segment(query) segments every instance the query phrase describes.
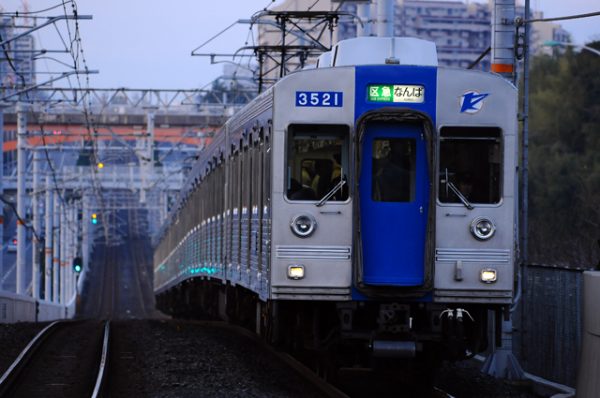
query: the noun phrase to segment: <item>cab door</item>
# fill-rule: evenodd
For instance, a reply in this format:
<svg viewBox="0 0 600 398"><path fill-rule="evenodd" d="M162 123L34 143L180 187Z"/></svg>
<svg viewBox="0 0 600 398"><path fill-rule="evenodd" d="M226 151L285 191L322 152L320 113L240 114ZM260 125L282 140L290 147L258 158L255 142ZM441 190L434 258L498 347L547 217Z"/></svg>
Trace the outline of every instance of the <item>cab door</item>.
<svg viewBox="0 0 600 398"><path fill-rule="evenodd" d="M360 222L362 251L363 283L369 285L394 286L419 286L424 284L425 272L425 248L430 181L429 177L425 138L421 124L403 123L383 123L377 122L368 124L364 133L359 183L360 205Z"/></svg>

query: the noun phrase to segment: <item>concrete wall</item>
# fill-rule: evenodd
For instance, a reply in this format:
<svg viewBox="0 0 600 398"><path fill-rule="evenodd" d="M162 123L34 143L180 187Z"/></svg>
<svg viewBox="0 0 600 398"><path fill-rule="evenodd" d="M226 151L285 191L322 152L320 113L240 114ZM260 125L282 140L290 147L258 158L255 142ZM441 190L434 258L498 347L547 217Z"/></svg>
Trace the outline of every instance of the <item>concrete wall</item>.
<svg viewBox="0 0 600 398"><path fill-rule="evenodd" d="M32 297L18 295L13 293L1 291L0 294L0 323L33 322L42 322L68 318L72 318L75 314L75 297L71 300L67 306L41 301L37 301L37 320L36 317L36 302Z"/></svg>
<svg viewBox="0 0 600 398"><path fill-rule="evenodd" d="M600 313L598 306L600 303L600 272L585 272L583 291L584 296L583 309L583 339L577 385L577 397L582 398L593 398L600 397Z"/></svg>

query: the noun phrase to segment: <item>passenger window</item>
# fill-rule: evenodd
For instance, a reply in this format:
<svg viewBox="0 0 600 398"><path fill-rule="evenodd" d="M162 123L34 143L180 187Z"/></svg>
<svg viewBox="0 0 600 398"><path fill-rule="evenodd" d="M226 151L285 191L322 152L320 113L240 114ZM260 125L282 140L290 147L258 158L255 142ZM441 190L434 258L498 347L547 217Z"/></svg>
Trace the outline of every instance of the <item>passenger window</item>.
<svg viewBox="0 0 600 398"><path fill-rule="evenodd" d="M501 196L501 132L499 128L476 127L446 127L441 129L440 140L439 200L443 203L462 203L469 208L471 203L486 204L492 204L499 203Z"/></svg>
<svg viewBox="0 0 600 398"><path fill-rule="evenodd" d="M373 139L372 156L372 193L371 197L373 201L390 202L410 202L414 200L415 186L416 143L414 139L402 138Z"/></svg>
<svg viewBox="0 0 600 398"><path fill-rule="evenodd" d="M348 154L349 142L349 130L347 126L335 125L289 125L288 133L286 183L286 194L288 199L302 201L318 201L331 194L328 201L345 201L348 197L348 185L346 178L349 168Z"/></svg>

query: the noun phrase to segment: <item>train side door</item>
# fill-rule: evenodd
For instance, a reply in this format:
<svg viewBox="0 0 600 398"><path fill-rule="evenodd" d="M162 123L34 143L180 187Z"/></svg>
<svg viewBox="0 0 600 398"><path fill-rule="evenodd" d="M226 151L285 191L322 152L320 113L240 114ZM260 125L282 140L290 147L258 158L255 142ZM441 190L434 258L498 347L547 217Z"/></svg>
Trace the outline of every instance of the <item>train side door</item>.
<svg viewBox="0 0 600 398"><path fill-rule="evenodd" d="M367 125L364 133L359 185L360 203L360 220L362 250L363 283L370 285L393 286L419 286L424 283L425 273L425 246L430 183L426 150L426 140L421 126L417 124L372 122Z"/></svg>

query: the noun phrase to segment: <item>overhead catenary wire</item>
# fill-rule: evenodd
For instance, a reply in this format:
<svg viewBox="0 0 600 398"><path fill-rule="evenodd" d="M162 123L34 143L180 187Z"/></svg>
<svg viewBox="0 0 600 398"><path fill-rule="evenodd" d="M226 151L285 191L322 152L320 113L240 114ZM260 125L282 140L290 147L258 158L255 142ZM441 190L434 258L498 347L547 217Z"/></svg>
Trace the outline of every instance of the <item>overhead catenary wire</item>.
<svg viewBox="0 0 600 398"><path fill-rule="evenodd" d="M67 0L66 2L62 2L53 6L49 7L45 9L33 11L17 11L13 13L0 12L0 16L10 16L19 17L22 15L31 15L46 12L61 7L66 3L67 4L72 2L74 0Z"/></svg>
<svg viewBox="0 0 600 398"><path fill-rule="evenodd" d="M558 17L544 18L538 18L525 20L521 21L524 23L547 22L569 20L570 20L587 18L596 16L600 16L600 11L596 11L596 12L587 13L583 14L579 14L567 16Z"/></svg>

